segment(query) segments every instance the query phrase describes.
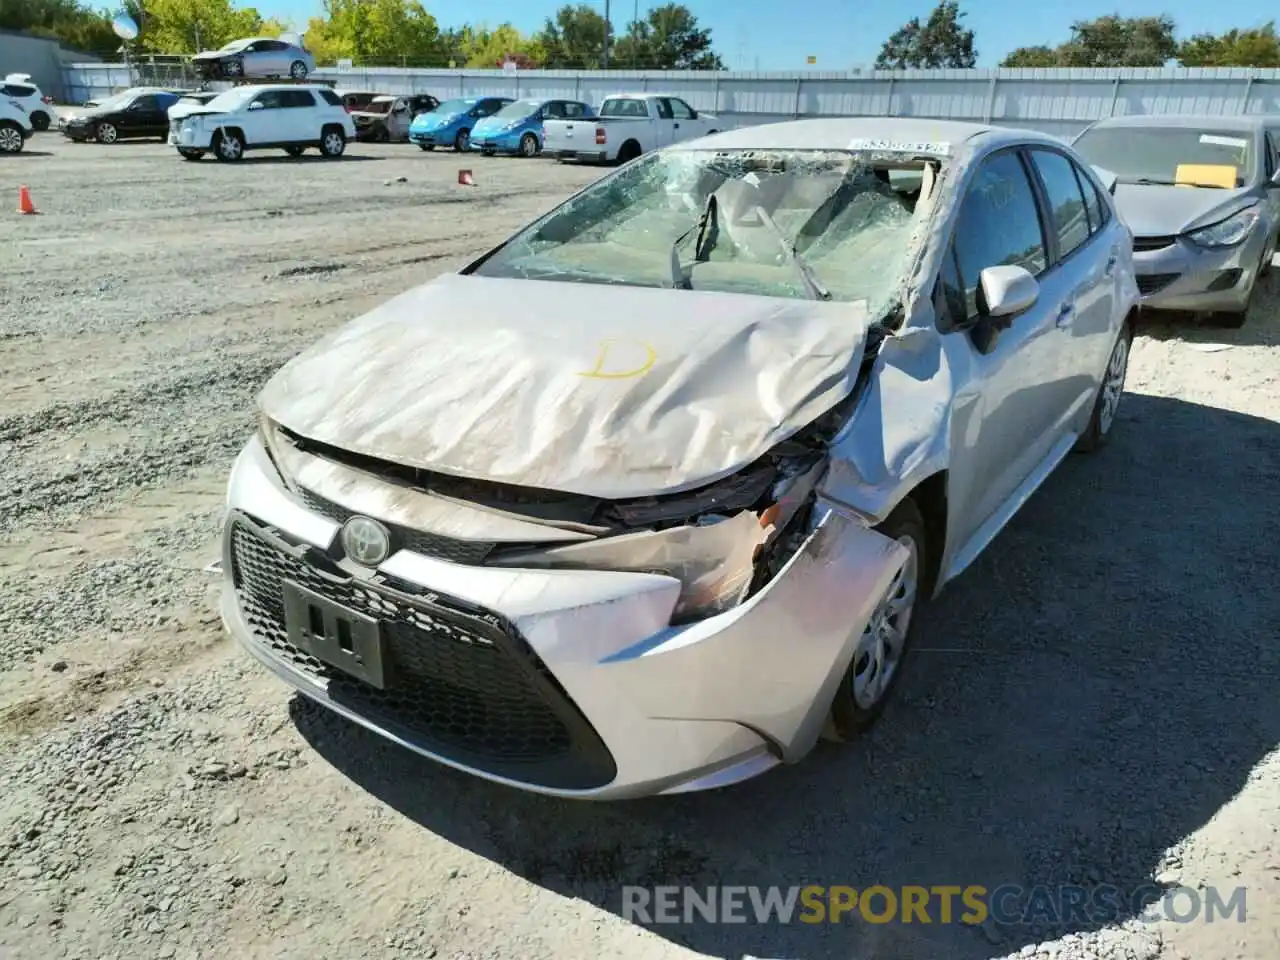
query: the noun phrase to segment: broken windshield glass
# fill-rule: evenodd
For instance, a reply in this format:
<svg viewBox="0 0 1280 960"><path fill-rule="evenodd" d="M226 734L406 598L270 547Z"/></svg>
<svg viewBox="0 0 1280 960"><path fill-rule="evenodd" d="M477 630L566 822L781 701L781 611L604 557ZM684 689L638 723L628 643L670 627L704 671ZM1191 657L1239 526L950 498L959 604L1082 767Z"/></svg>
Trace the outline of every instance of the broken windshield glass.
<svg viewBox="0 0 1280 960"><path fill-rule="evenodd" d="M865 300L885 308L897 296L903 274L924 232L916 230L915 211L922 181L920 163L897 163L843 150L679 150L652 154L592 186L522 232L475 270L479 275L749 293L797 299Z"/></svg>

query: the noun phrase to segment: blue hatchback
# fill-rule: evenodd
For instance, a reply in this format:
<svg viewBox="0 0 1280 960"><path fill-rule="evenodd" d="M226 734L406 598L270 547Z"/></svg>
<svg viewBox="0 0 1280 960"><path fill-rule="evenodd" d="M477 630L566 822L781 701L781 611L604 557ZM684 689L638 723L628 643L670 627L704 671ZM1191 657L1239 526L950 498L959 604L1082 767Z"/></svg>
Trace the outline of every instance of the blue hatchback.
<svg viewBox="0 0 1280 960"><path fill-rule="evenodd" d="M471 132L470 141L471 149L480 151L487 155L501 153L532 157L541 151L544 139L543 124L544 119L585 119L594 117L594 112L588 104L570 100L521 99L509 103L496 113L477 122Z"/></svg>
<svg viewBox="0 0 1280 960"><path fill-rule="evenodd" d="M445 101L428 113L421 114L413 120L409 130L409 140L424 150L431 150L438 146L452 146L455 150L464 151L468 149L472 129L478 121L495 113L513 101L511 97L480 97L476 98L462 98Z"/></svg>

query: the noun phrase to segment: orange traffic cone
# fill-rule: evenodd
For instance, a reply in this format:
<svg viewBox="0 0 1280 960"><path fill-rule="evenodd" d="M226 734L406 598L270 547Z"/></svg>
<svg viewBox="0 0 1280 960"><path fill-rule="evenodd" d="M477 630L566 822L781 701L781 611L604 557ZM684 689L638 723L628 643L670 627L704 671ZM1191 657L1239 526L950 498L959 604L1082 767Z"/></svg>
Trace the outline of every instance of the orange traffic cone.
<svg viewBox="0 0 1280 960"><path fill-rule="evenodd" d="M18 212L23 215L33 215L37 213L32 201L28 186L24 185L19 187L19 203Z"/></svg>
<svg viewBox="0 0 1280 960"><path fill-rule="evenodd" d="M472 175L472 171L468 169L464 169L458 171L458 184L466 186L476 186Z"/></svg>

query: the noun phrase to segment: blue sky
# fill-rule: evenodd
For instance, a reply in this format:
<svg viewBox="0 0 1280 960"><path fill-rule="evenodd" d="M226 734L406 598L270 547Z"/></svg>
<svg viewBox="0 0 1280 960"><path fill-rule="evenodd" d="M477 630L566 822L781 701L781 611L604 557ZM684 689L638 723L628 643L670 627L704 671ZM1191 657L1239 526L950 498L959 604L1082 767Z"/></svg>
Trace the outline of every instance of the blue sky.
<svg viewBox="0 0 1280 960"><path fill-rule="evenodd" d="M716 47L730 69L790 70L806 68L806 56L817 56L817 69L840 70L873 62L885 37L912 16L926 17L936 0L908 0L867 5L851 0L686 0L686 4L712 32ZM1067 38L1072 21L1119 12L1126 16L1171 14L1179 25L1179 35L1259 25L1272 18L1280 19L1276 6L1263 0L1235 0L1231 4L1171 0L1161 2L1076 0L1059 8L1045 7L1036 13L1030 0L961 0L968 27L975 30L980 66L994 66L1012 48L1043 43L1053 45ZM496 25L508 20L526 32L535 29L562 4L553 0L424 0L424 4L444 27L469 22ZM245 4L300 28L322 9L320 0L245 0ZM632 17L635 0L611 0L611 16L620 31ZM640 0L641 17L649 4ZM591 0L603 12L603 0Z"/></svg>

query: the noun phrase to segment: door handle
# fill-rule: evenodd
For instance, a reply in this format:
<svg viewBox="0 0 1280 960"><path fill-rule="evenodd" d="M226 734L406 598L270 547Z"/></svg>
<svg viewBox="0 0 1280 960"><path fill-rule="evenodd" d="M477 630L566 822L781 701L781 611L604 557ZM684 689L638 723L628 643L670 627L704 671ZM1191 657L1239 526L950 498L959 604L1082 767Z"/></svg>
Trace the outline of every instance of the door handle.
<svg viewBox="0 0 1280 960"><path fill-rule="evenodd" d="M1055 321L1056 327L1062 327L1068 324L1074 315L1074 302L1067 302L1060 307Z"/></svg>
<svg viewBox="0 0 1280 960"><path fill-rule="evenodd" d="M1107 278L1113 276L1118 262L1118 253L1112 252L1107 261L1104 271L1104 274Z"/></svg>
<svg viewBox="0 0 1280 960"><path fill-rule="evenodd" d="M680 125L678 122L677 122L673 124L673 128L678 129Z"/></svg>

